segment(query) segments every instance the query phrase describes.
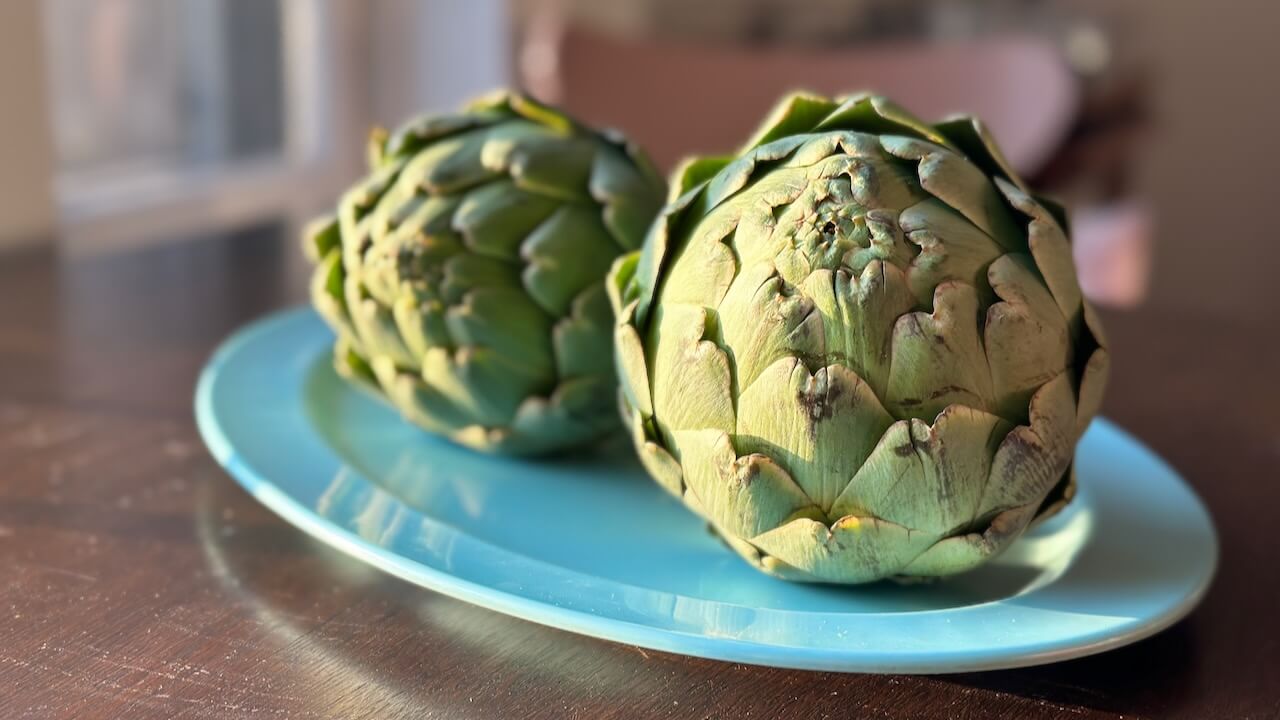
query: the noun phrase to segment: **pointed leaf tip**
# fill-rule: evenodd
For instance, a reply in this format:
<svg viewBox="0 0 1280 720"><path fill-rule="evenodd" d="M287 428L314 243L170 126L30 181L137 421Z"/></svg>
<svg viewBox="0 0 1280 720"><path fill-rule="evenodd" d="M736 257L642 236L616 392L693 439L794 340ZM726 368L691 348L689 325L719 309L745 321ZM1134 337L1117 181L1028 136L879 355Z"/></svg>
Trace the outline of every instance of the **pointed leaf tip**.
<svg viewBox="0 0 1280 720"><path fill-rule="evenodd" d="M742 148L740 152L744 153L758 146L786 136L809 132L819 125L825 117L838 107L837 103L827 97L811 92L798 91L787 96L776 105L752 137Z"/></svg>

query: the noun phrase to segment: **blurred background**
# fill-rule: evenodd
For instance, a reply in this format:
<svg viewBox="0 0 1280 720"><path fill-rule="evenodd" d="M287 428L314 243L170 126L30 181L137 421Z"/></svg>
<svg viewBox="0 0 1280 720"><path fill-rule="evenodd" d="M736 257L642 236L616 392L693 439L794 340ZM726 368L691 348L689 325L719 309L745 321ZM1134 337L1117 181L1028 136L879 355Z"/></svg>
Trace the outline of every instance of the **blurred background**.
<svg viewBox="0 0 1280 720"><path fill-rule="evenodd" d="M967 717L1101 717L1279 717L1280 573L1271 529L1280 499L1280 372L1276 292L1280 253L1269 219L1280 166L1280 0L101 0L0 0L0 547L0 719L25 716L122 717L313 714L520 717L551 707L573 717L732 715L833 711L889 714L907 706ZM1013 672L926 679L849 677L831 694L832 677L676 661L504 619L434 595L425 600L397 581L342 564L250 501L202 451L191 414L191 387L217 341L255 316L305 300L307 272L297 229L363 175L369 126L394 126L420 111L444 111L500 85L520 86L590 122L623 129L667 169L684 154L732 152L782 93L798 87L833 94L877 88L928 119L963 110L983 116L1020 172L1071 206L1082 285L1099 305L1115 355L1104 413L1138 435L1186 476L1215 516L1222 545L1220 573L1201 610L1157 638L1093 659Z"/></svg>
<svg viewBox="0 0 1280 720"><path fill-rule="evenodd" d="M612 0L5 0L0 15L0 247L51 245L58 253L95 255L251 228L272 228L259 242L290 242L300 221L325 208L362 172L364 138L371 124L395 125L417 111L443 111L495 85L518 85L593 122L625 130L666 169L685 154L731 151L782 93L796 86L832 94L874 87L927 118L965 110L986 118L1014 163L1039 188L1069 202L1077 225L1076 250L1087 292L1103 304L1126 308L1144 302L1227 310L1267 298L1274 262L1233 262L1229 278L1207 258L1247 258L1269 240L1249 208L1266 208L1280 151L1280 97L1268 69L1280 66L1280 4L1263 0L1212 3L1168 0Z"/></svg>

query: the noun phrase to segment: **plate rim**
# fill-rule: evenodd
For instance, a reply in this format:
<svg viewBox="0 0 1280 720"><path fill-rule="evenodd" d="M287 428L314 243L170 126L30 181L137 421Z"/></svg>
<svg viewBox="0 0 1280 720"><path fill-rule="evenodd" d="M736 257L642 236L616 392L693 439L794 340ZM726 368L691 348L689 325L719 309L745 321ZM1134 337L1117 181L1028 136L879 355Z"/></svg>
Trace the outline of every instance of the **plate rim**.
<svg viewBox="0 0 1280 720"><path fill-rule="evenodd" d="M1183 619L1200 604L1215 578L1220 560L1220 543L1210 513L1197 492L1163 458L1115 423L1101 417L1094 421L1145 453L1185 490L1205 518L1211 553L1198 583L1180 601L1161 614L1149 617L1118 633L1100 630L1080 635L1074 643L1034 650L1003 652L984 649L976 656L966 649L930 650L907 661L873 660L864 655L830 649L765 643L661 627L559 606L486 585L412 559L368 541L317 513L244 462L223 428L214 406L214 392L226 362L252 343L282 325L320 320L310 307L300 306L274 312L242 325L221 342L202 368L193 394L197 430L216 462L249 494L287 522L330 547L410 583L468 603L520 619L582 635L663 652L752 665L816 671L933 674L1011 669L1052 663L1101 653L1151 637ZM547 562L496 546L459 529L452 532L499 552L528 561ZM599 577L556 565L561 571L591 578ZM948 613L950 608L923 612Z"/></svg>

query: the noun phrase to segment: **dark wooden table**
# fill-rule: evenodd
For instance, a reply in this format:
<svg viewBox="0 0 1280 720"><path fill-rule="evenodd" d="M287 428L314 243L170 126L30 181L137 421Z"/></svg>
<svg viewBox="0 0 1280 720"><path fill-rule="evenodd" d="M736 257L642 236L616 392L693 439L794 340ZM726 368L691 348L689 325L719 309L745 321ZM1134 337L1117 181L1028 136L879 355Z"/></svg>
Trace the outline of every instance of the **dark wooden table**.
<svg viewBox="0 0 1280 720"><path fill-rule="evenodd" d="M195 432L190 401L197 372L217 342L240 323L304 297L294 243L269 228L116 257L66 262L44 251L0 258L0 707L0 718L290 717L741 718L1280 717L1280 564L1275 517L1280 505L1280 338L1274 301L1253 313L1214 316L1152 308L1106 315L1117 359L1105 412L1146 440L1184 473L1210 506L1222 535L1221 571L1205 602L1190 618L1154 638L1101 656L1025 670L936 677L843 675L779 670L691 659L588 639L481 610L385 576L312 541L256 504L208 457Z"/></svg>

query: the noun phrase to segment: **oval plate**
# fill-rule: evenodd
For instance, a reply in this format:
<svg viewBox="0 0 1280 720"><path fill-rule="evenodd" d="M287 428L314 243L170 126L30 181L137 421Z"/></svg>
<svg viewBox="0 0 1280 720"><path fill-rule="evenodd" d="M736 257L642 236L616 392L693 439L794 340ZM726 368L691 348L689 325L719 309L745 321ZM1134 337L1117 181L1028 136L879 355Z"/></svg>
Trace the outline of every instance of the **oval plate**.
<svg viewBox="0 0 1280 720"><path fill-rule="evenodd" d="M673 653L780 667L867 672L952 672L1028 666L1101 652L1152 635L1190 612L1208 587L1218 558L1215 533L1205 508L1173 470L1138 442L1105 420L1095 421L1078 448L1079 495L1066 511L1033 529L999 558L978 570L934 584L840 587L793 584L768 577L749 567L709 534L704 525L646 477L622 441L577 457L541 462L488 457L449 444L402 422L393 411L343 382L330 367L332 334L310 310L294 310L261 320L233 335L212 358L200 378L195 401L198 426L213 455L251 494L291 523L344 552L416 584L504 613L570 631Z"/></svg>

